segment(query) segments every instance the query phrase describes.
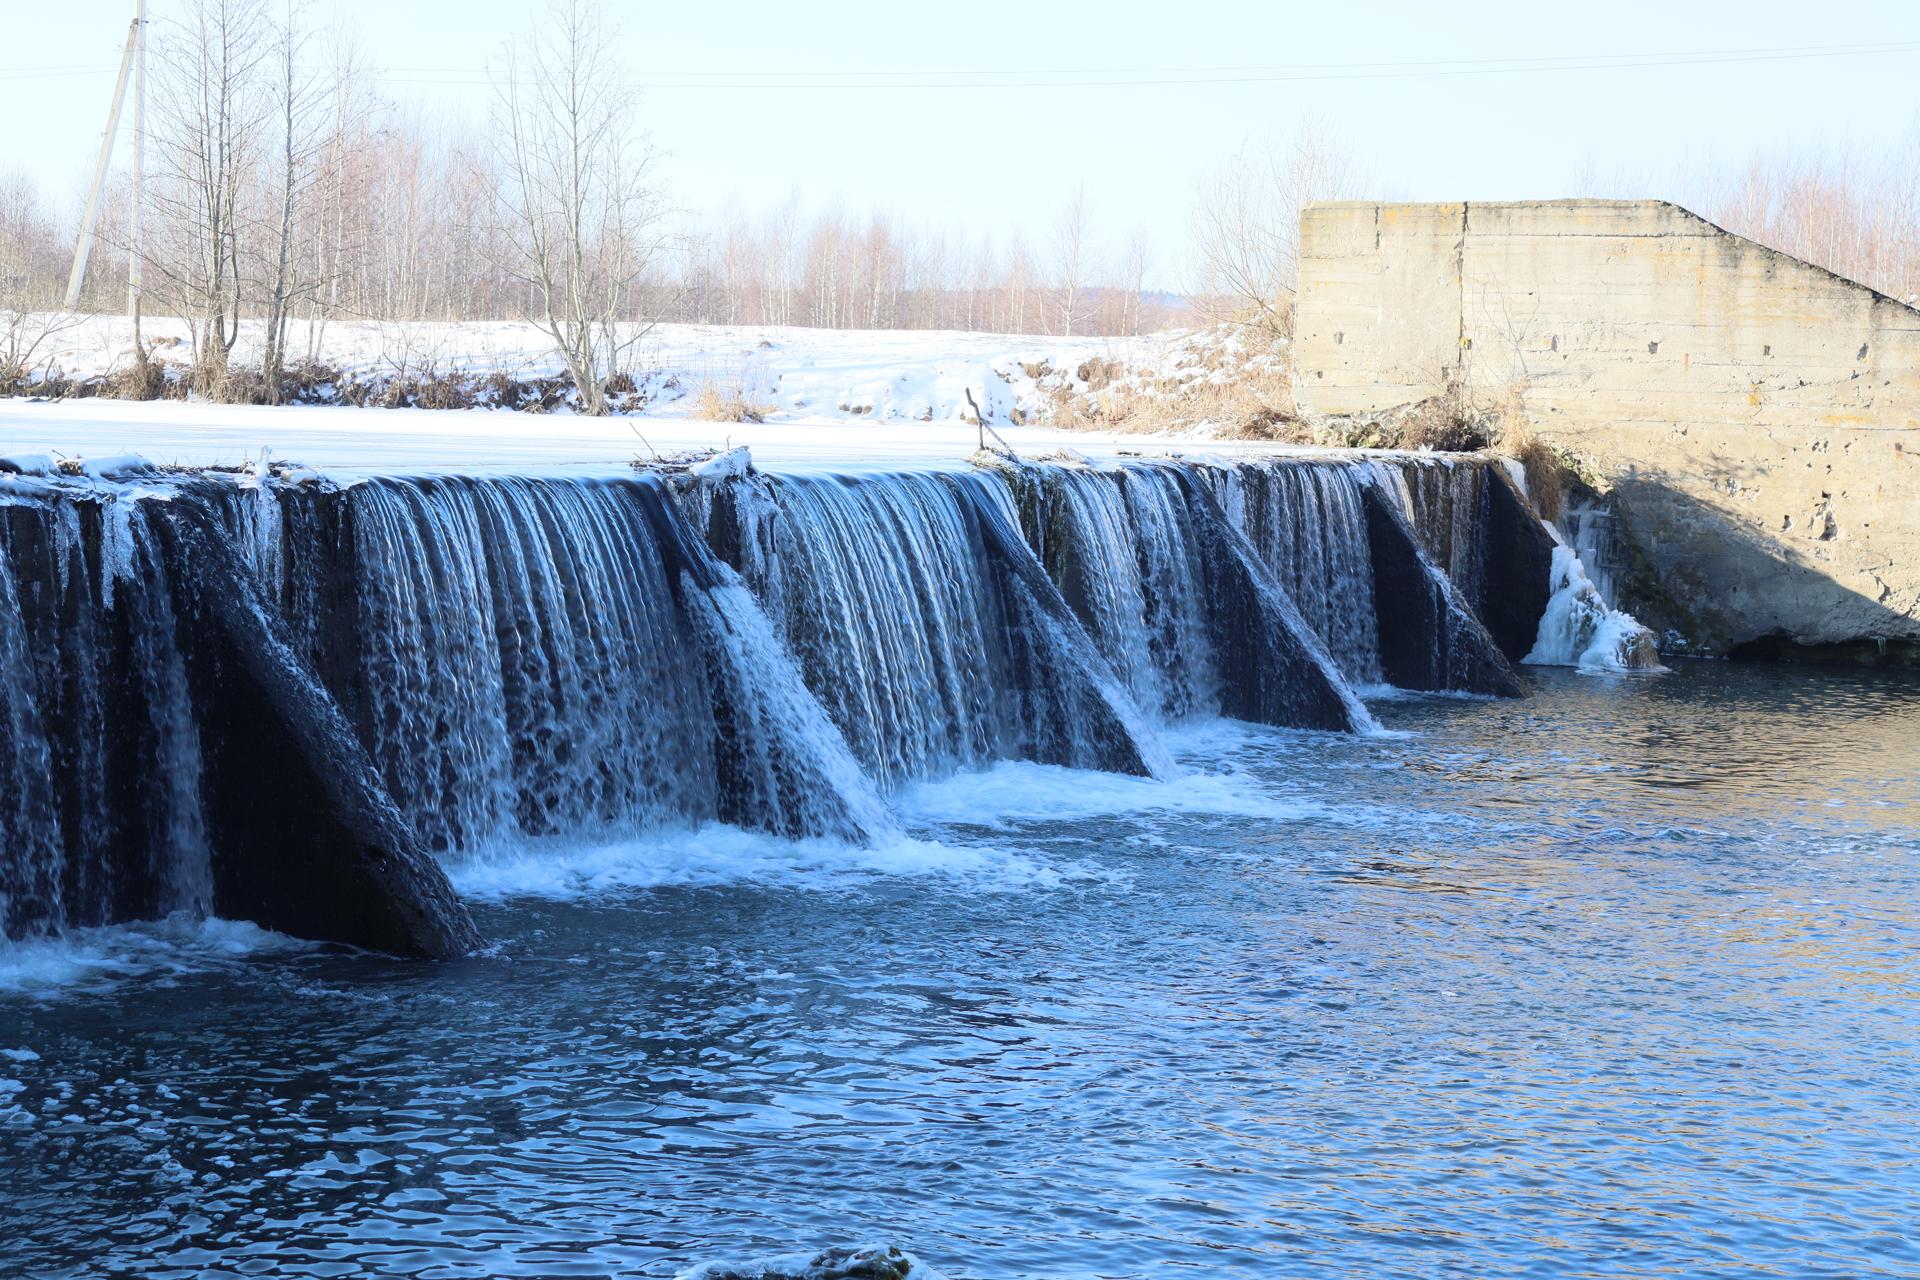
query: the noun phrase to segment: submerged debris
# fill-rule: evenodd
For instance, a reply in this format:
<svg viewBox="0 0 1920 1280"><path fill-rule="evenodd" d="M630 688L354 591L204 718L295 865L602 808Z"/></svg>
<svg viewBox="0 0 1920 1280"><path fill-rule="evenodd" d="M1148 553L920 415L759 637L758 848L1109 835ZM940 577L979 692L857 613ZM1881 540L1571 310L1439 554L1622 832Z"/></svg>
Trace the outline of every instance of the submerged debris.
<svg viewBox="0 0 1920 1280"><path fill-rule="evenodd" d="M911 1255L895 1246L867 1246L858 1248L835 1248L824 1251L807 1260L804 1255L756 1260L744 1263L721 1262L704 1264L681 1273L675 1280L906 1280L910 1276L918 1280L937 1279Z"/></svg>

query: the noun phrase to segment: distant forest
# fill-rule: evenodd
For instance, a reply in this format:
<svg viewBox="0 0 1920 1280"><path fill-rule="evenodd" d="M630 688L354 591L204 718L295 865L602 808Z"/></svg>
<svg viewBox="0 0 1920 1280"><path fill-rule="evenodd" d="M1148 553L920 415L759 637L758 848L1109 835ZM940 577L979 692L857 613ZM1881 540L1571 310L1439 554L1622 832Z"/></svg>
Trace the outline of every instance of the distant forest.
<svg viewBox="0 0 1920 1280"><path fill-rule="evenodd" d="M609 29L593 0L554 0L492 71L492 111L470 127L431 125L375 92L380 78L349 37L301 25L300 10L257 0L184 0L174 20L150 23L140 243L143 311L188 321L197 387L218 395L242 320L264 323L267 384L312 352L286 349L296 328L310 347L333 319L533 320L548 332L581 387L618 376L635 322L666 321L869 329L947 329L1082 336L1131 335L1184 324L1249 324L1280 340L1289 334L1299 208L1312 199L1393 193L1318 127L1244 147L1196 190L1185 263L1152 262L1144 228L1123 236L1078 188L1033 241L958 238L883 216L818 211L793 198L775 208L702 217L679 213L659 178L633 76L610 55ZM1920 131L1888 155L1761 156L1740 165L1699 162L1668 183L1653 175L1574 175L1574 194L1672 198L1730 229L1908 300L1920 297ZM79 217L26 173L0 174L0 365L25 363L47 326L30 318L62 307ZM124 169L110 179L81 309L114 313L127 307L132 197ZM1180 292L1148 290L1148 279L1184 281Z"/></svg>

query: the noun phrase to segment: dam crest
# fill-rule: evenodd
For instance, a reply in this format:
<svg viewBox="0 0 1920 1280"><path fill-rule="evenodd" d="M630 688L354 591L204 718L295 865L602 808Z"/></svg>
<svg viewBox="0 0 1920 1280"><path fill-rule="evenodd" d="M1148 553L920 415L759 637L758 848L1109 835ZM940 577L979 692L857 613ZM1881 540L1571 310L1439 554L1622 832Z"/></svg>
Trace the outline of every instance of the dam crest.
<svg viewBox="0 0 1920 1280"><path fill-rule="evenodd" d="M74 474L16 459L0 479L0 918L12 939L185 912L254 921L296 936L414 955L459 955L480 941L443 866L540 839L593 840L716 822L793 838L872 842L898 830L887 797L902 786L1012 759L1163 778L1176 771L1162 731L1208 716L1346 734L1374 728L1361 694L1383 687L1494 697L1524 696L1521 660L1578 662L1605 604L1568 604L1577 577L1499 459L1429 455L1133 460L1100 465L1003 459L970 470L765 474L737 454L704 466L594 476L369 476L343 485L310 473L164 471L127 458Z"/></svg>

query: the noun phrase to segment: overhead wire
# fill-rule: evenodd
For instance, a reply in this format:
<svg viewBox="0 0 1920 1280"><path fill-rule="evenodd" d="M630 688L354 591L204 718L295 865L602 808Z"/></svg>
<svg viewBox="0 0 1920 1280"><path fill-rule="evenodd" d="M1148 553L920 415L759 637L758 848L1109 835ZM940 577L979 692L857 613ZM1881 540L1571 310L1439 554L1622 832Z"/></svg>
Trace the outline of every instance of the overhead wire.
<svg viewBox="0 0 1920 1280"><path fill-rule="evenodd" d="M753 91L902 91L1194 87L1629 70L1920 54L1920 41L1861 44L1362 63L1327 63L1266 66L1089 68L812 70L804 68L712 71L662 69L625 76L621 79L655 90ZM443 67L392 67L363 72L361 78L374 83L461 86L492 84L497 77L483 69ZM68 78L110 72L116 64L0 68L0 80ZM521 76L520 83L539 83Z"/></svg>

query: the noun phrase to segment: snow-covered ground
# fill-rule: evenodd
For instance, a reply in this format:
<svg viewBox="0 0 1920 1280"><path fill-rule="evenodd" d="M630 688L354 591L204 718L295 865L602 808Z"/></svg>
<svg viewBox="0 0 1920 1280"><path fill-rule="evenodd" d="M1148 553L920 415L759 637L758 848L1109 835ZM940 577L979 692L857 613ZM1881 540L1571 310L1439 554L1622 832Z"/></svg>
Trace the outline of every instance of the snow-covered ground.
<svg viewBox="0 0 1920 1280"><path fill-rule="evenodd" d="M999 438L1026 456L1067 448L1096 457L1194 447L1220 453L1277 447L1199 441L1205 431L1178 437L1054 430L1042 425L1060 393L1086 384L1077 372L1091 361L1160 376L1193 365L1189 335L1080 339L933 331L868 331L662 325L636 344L634 370L652 394L643 410L604 419L486 409L430 410L305 405L270 408L181 401L127 402L94 397L0 399L0 456L39 453L83 457L133 452L161 463L222 466L257 459L261 452L331 472L607 467L681 450L748 445L761 465L839 469L874 464L962 465L981 439L965 398L970 390ZM319 359L344 375L360 377L501 372L523 380L558 375L559 364L535 327L517 323L332 324L319 338ZM125 363L131 345L127 323L119 317L94 317L48 344L35 361L79 380L103 376ZM706 386L755 406L764 421L710 422L691 416ZM176 321L148 319L145 332L163 359L186 359L185 327ZM253 358L245 333L235 362Z"/></svg>
<svg viewBox="0 0 1920 1280"><path fill-rule="evenodd" d="M858 470L894 466L963 466L979 445L976 427L952 420L909 424L841 419L782 419L759 423L715 423L668 415L601 418L504 412L318 407L252 407L173 402L134 402L91 399L54 402L0 399L0 457L39 454L83 458L134 453L160 464L215 466L256 462L267 448L275 460L305 465L342 478L358 473L416 474L626 468L632 461L697 449L749 446L757 465L784 470ZM1036 427L1000 427L997 434L1022 456L1037 457L1065 448L1098 460L1134 453L1150 456L1190 451L1215 454L1313 452L1285 446L1072 432Z"/></svg>
<svg viewBox="0 0 1920 1280"><path fill-rule="evenodd" d="M967 410L964 392L970 387L994 421L1008 421L1016 407L1031 413L1043 407L1036 380L1046 372L1074 370L1092 358L1153 367L1171 358L1182 342L1179 334L1114 339L1058 338L949 331L829 330L788 327L659 325L635 339L627 363L634 378L653 393L649 412L685 411L704 386L742 395L779 416L910 421L959 419ZM527 380L561 375L563 367L539 328L522 322L333 322L311 342L305 326L295 325L288 345L296 360L308 356L346 376L362 379L460 372L476 376L499 372ZM106 375L127 364L131 349L130 325L122 316L97 316L54 336L35 353L35 373L54 368L80 382ZM143 333L163 363L185 365L190 353L187 327L179 320L148 318ZM245 325L232 357L237 366L258 363L260 327Z"/></svg>

